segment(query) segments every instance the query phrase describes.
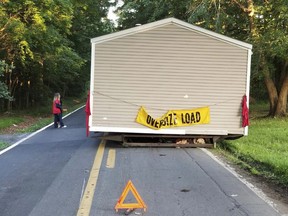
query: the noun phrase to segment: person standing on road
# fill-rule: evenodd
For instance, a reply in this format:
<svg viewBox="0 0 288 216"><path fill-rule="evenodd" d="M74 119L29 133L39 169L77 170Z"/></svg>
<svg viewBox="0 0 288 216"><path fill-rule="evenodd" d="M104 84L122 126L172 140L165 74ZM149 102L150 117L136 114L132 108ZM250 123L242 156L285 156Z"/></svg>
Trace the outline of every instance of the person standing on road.
<svg viewBox="0 0 288 216"><path fill-rule="evenodd" d="M60 124L60 128L64 128L68 126L64 125L62 118L62 108L61 97L60 93L55 93L54 95L53 106L52 111L54 115L54 128L58 128L58 121Z"/></svg>

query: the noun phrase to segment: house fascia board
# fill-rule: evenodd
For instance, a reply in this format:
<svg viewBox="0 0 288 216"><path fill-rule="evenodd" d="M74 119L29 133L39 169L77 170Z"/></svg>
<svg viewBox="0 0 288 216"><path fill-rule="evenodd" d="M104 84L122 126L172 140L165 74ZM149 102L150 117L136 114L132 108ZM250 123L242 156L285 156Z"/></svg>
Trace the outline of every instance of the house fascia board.
<svg viewBox="0 0 288 216"><path fill-rule="evenodd" d="M134 34L142 32L170 24L173 23L183 28L183 27L187 29L188 30L195 31L199 33L213 38L245 49L250 50L252 49L252 45L220 34L214 32L191 24L177 19L175 18L169 18L158 21L157 21L139 26L124 30L106 35L101 36L94 38L91 39L91 43L97 44L100 43L112 40Z"/></svg>

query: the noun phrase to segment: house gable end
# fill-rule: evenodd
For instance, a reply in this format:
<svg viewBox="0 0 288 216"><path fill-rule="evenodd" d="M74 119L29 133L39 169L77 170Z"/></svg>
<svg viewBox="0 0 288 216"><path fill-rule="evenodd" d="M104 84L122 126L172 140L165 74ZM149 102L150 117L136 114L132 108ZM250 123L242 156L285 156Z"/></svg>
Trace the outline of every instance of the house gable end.
<svg viewBox="0 0 288 216"><path fill-rule="evenodd" d="M229 44L235 46L245 49L252 49L252 45L232 38L213 32L202 28L183 21L173 18L169 18L146 24L117 32L102 36L94 38L91 39L91 43L97 44L112 40L113 40L131 35L151 30L153 29L162 27L170 24L174 24L178 26L180 28L184 28L188 30L193 31L198 33Z"/></svg>

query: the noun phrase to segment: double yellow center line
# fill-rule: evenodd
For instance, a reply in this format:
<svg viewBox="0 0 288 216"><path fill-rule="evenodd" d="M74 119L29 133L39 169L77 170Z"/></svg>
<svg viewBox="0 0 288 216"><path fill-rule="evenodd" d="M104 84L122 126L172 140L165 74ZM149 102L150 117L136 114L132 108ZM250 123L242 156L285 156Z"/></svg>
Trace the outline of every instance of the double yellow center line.
<svg viewBox="0 0 288 216"><path fill-rule="evenodd" d="M96 187L97 182L99 175L100 169L102 162L105 148L106 142L105 140L102 140L100 144L96 153L93 165L90 174L81 202L77 213L77 216L89 216ZM106 166L108 168L114 168L115 164L115 160L116 152L114 149L110 149L108 153L108 156Z"/></svg>

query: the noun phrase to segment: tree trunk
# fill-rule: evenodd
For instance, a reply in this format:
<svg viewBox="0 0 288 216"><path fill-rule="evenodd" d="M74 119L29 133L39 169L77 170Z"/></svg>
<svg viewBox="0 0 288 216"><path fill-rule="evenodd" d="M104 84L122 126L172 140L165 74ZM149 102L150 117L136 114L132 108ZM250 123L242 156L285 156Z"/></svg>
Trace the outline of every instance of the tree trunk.
<svg viewBox="0 0 288 216"><path fill-rule="evenodd" d="M250 35L252 38L257 36L256 32L257 33L254 20L254 15L255 11L254 6L254 1L252 0L246 0L246 5L245 3L241 3L237 0L231 0L232 2L233 3L239 6L242 10L244 12L247 14L249 21L250 31Z"/></svg>
<svg viewBox="0 0 288 216"><path fill-rule="evenodd" d="M265 76L265 84L268 92L270 105L269 116L274 116L276 111L278 100L278 96L276 87L273 81L269 76Z"/></svg>
<svg viewBox="0 0 288 216"><path fill-rule="evenodd" d="M278 94L276 86L270 76L270 71L265 57L263 53L261 53L260 56L260 68L262 71L264 75L264 80L268 94L269 98L270 108L268 116L274 116L276 111L278 100Z"/></svg>
<svg viewBox="0 0 288 216"><path fill-rule="evenodd" d="M26 93L26 109L30 108L29 107L29 102L30 96L29 89Z"/></svg>
<svg viewBox="0 0 288 216"><path fill-rule="evenodd" d="M281 69L279 84L280 85L279 92L280 90L280 89L284 82L287 75L287 71L286 73L288 66L288 60L286 60L283 64L282 68Z"/></svg>
<svg viewBox="0 0 288 216"><path fill-rule="evenodd" d="M256 37L257 33L256 35L256 30L254 20L254 14L255 10L254 8L254 4L253 0L247 0L248 7L246 11L248 14L249 21L250 25L250 33L253 39L253 37Z"/></svg>
<svg viewBox="0 0 288 216"><path fill-rule="evenodd" d="M281 87L281 88L278 99L277 106L275 111L274 116L284 116L286 115L287 101L288 85L288 75L286 75L286 76Z"/></svg>

